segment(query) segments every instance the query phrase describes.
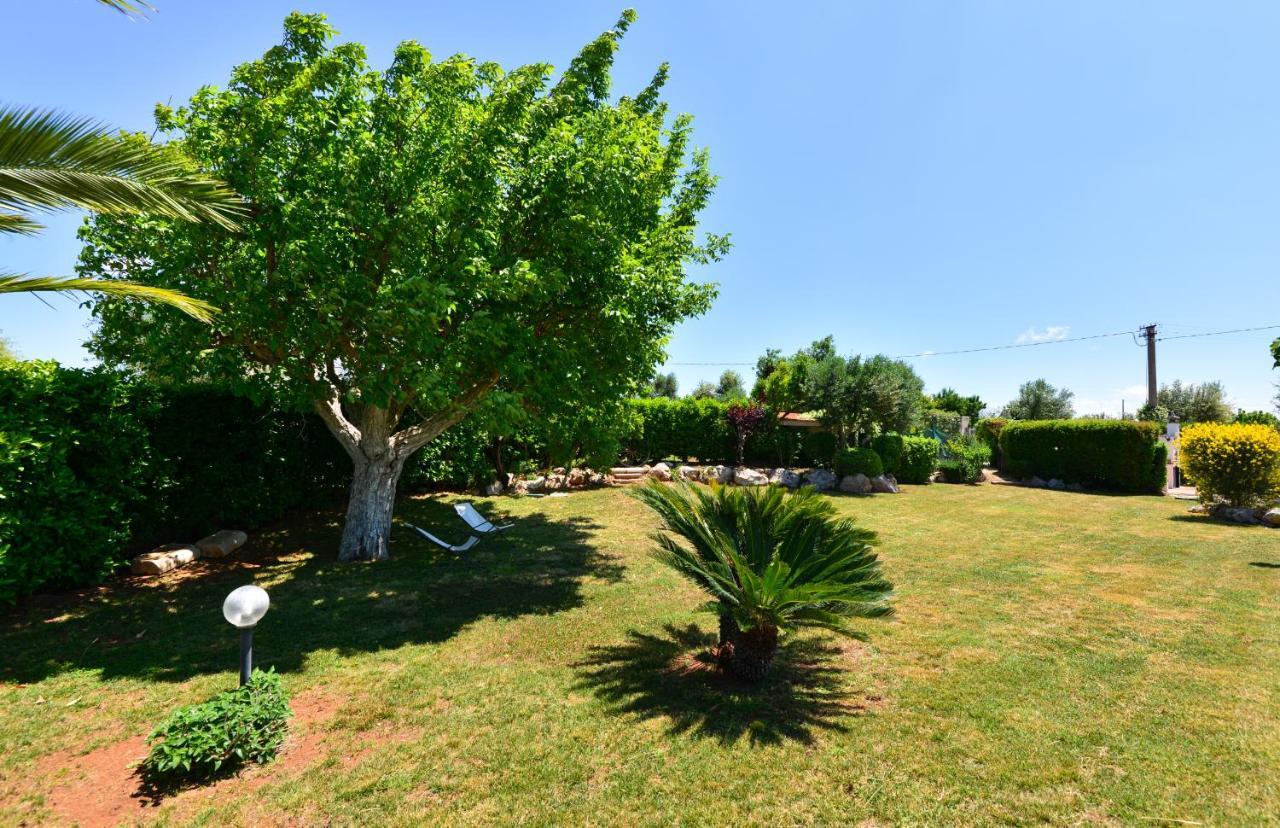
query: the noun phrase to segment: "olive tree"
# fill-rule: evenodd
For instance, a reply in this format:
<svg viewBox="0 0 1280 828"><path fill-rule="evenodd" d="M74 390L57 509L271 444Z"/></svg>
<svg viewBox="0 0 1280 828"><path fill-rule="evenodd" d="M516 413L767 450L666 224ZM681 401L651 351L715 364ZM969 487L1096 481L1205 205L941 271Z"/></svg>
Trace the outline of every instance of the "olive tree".
<svg viewBox="0 0 1280 828"><path fill-rule="evenodd" d="M146 306L103 298L93 309L100 323L90 345L105 360L173 379L212 378L317 411L351 458L354 470L339 556L344 561L385 559L397 480L409 455L468 417L503 418L586 409L637 391L661 360L663 344L678 321L706 310L715 290L686 278L689 265L714 261L728 248L725 236L697 236L697 217L715 186L704 151L690 149L690 117L670 117L658 94L668 74L665 66L634 96L610 98L610 73L615 51L634 14L628 10L614 27L585 46L556 80L543 63L508 70L461 55L437 60L417 42L402 42L386 70L371 69L359 43L334 44L335 33L320 15L291 14L281 44L234 70L225 87L203 87L180 108L157 107L157 127L169 140L248 199L250 212L238 232L158 218L97 217L84 229L80 273L176 288L224 309L211 327L156 316Z"/></svg>

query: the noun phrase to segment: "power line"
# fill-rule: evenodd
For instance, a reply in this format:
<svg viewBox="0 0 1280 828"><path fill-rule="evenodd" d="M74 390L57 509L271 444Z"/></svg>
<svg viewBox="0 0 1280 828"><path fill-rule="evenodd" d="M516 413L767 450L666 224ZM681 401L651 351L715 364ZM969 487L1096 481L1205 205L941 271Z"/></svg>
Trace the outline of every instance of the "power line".
<svg viewBox="0 0 1280 828"><path fill-rule="evenodd" d="M1084 336L1045 340L1041 341L945 351L927 351L919 353L895 356L894 359L922 358L927 357L999 351L1068 343L1124 336L1134 337L1134 331L1115 332ZM1280 329L1280 325L1265 326L1200 333L1157 337L1156 341L1224 335L1265 330ZM755 362L673 362L665 364L670 366L735 367L746 367L755 366ZM1137 343L1135 338L1135 343L1144 348L1144 343Z"/></svg>
<svg viewBox="0 0 1280 828"><path fill-rule="evenodd" d="M1280 329L1280 325L1272 325L1268 326L1263 326L1202 333L1187 334L1179 335L1158 337L1157 341L1176 339L1204 337L1267 330Z"/></svg>

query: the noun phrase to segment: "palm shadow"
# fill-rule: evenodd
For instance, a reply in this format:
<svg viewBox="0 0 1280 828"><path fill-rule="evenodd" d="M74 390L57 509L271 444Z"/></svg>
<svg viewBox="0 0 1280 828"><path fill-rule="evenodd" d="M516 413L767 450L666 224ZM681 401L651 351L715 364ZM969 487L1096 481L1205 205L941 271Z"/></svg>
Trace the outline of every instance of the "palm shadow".
<svg viewBox="0 0 1280 828"><path fill-rule="evenodd" d="M879 698L846 690L844 673L831 662L841 651L827 640L795 637L783 645L768 676L758 685L746 684L718 670L710 650L717 638L692 624L682 629L668 623L662 636L631 630L625 643L593 648L589 657L575 666L581 678L575 687L592 691L618 713L631 714L643 719L666 718L671 733L689 733L731 745L746 737L752 745L776 744L785 740L812 743L816 730L847 732L847 718L866 714Z"/></svg>
<svg viewBox="0 0 1280 828"><path fill-rule="evenodd" d="M94 670L103 678L130 677L179 683L195 676L235 670L239 639L221 615L222 600L234 586L260 581L271 595L271 609L255 631L255 664L282 672L299 671L313 651L330 651L345 655L395 649L406 644L442 642L476 620L558 612L582 606L581 584L590 579L616 580L622 577L622 564L592 543L598 525L587 519L552 520L540 512L518 518L514 529L487 539L460 556L440 549L399 526L392 530L392 560L375 564L339 564L335 558L343 515L336 509L297 515L258 532L236 558L197 562L157 580L123 579L73 595L47 596L0 618L0 646L5 651L0 682L33 682L71 670ZM462 540L468 532L446 501L435 497L399 502L396 514L445 538Z"/></svg>

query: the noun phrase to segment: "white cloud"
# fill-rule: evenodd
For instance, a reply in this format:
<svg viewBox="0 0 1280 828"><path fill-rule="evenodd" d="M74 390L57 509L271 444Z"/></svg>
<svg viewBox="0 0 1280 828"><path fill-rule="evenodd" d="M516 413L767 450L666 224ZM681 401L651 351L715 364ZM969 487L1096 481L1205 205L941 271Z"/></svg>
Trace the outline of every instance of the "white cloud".
<svg viewBox="0 0 1280 828"><path fill-rule="evenodd" d="M1147 394L1147 386L1144 384L1134 384L1120 389L1119 393L1122 398L1127 399L1131 399L1138 398L1145 401Z"/></svg>
<svg viewBox="0 0 1280 828"><path fill-rule="evenodd" d="M1070 326L1051 325L1040 331L1033 326L1017 336L1016 344L1036 343L1061 340L1066 338L1070 331Z"/></svg>

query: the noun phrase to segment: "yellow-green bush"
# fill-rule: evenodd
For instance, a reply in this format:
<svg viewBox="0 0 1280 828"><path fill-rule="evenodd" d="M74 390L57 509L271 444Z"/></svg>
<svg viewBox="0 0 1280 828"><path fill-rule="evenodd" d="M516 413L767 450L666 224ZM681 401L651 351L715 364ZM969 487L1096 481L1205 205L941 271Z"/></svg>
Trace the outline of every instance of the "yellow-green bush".
<svg viewBox="0 0 1280 828"><path fill-rule="evenodd" d="M1246 508L1264 504L1280 495L1280 432L1266 425L1201 423L1186 427L1181 434L1181 466L1197 488L1201 500L1207 503L1223 501L1232 506Z"/></svg>

